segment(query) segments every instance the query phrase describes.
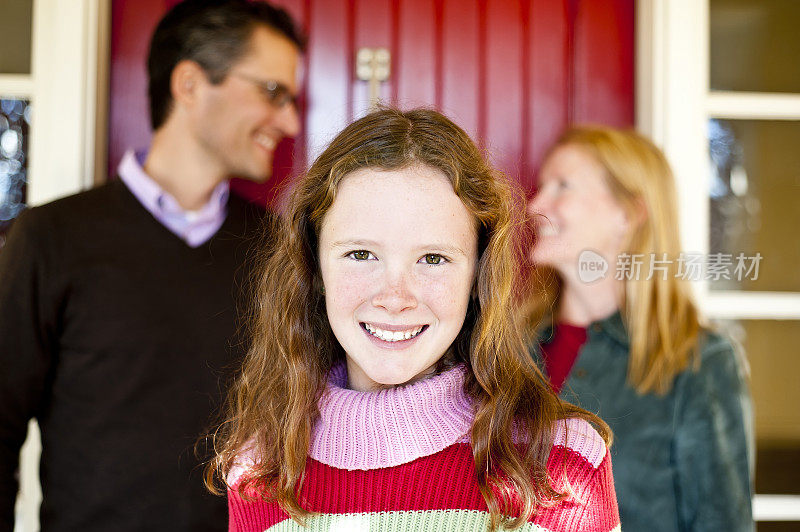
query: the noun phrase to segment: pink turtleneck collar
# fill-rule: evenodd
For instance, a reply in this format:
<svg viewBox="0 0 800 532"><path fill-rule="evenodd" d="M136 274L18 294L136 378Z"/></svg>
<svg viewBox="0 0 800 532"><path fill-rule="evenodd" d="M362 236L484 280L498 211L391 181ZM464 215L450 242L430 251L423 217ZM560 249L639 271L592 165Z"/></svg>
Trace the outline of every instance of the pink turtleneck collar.
<svg viewBox="0 0 800 532"><path fill-rule="evenodd" d="M395 466L436 453L459 441L467 441L474 416L473 402L462 389L467 369L461 365L442 373L408 385L372 392L360 392L346 389L347 374L345 364L334 366L327 388L320 402L320 418L313 429L309 457L332 467L351 470L365 470Z"/></svg>
<svg viewBox="0 0 800 532"><path fill-rule="evenodd" d="M441 451L455 443L469 443L474 414L474 403L462 390L467 370L463 365L412 384L373 392L360 392L346 389L347 375L346 366L342 363L332 369L329 381L319 405L320 418L313 428L309 453L312 459L335 468L351 470L367 470L397 466ZM568 419L558 421L553 445L566 447L578 453L594 467L598 467L607 451L606 444L589 423L581 419ZM234 486L244 472L257 462L258 455L251 443L245 446L227 477L228 485Z"/></svg>

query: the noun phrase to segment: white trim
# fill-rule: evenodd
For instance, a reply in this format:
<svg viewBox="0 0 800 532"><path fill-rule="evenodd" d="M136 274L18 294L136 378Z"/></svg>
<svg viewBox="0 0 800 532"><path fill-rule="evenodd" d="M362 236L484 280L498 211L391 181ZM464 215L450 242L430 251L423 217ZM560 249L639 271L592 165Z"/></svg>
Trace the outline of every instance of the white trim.
<svg viewBox="0 0 800 532"><path fill-rule="evenodd" d="M26 99L30 100L34 90L34 85L32 77L26 74L0 74L0 98L13 98Z"/></svg>
<svg viewBox="0 0 800 532"><path fill-rule="evenodd" d="M88 34L85 56L87 60L87 74L86 115L87 135L84 147L84 159L87 163L86 181L91 185L105 182L106 176L109 88L111 29L111 2L94 0L88 4L86 23Z"/></svg>
<svg viewBox="0 0 800 532"><path fill-rule="evenodd" d="M94 183L96 131L95 108L97 97L97 37L101 25L99 4L104 0L34 0L33 14L32 75L34 86L34 104L32 116L29 166L28 203L32 205L40 204L87 188Z"/></svg>
<svg viewBox="0 0 800 532"><path fill-rule="evenodd" d="M36 420L30 420L26 440L20 451L20 484L15 506L15 525L14 532L32 532L40 530L39 511L42 499L42 493L39 478L39 462L41 451L41 434Z"/></svg>
<svg viewBox="0 0 800 532"><path fill-rule="evenodd" d="M695 0L638 0L636 5L637 21L637 61L636 65L637 99L637 128L663 149L675 173L678 197L681 240L685 249L707 254L709 237L707 133L706 128L706 96L708 87L708 2ZM705 287L698 286L699 296Z"/></svg>
<svg viewBox="0 0 800 532"><path fill-rule="evenodd" d="M796 495L764 495L756 494L753 499L753 516L755 521L800 521L800 496Z"/></svg>
<svg viewBox="0 0 800 532"><path fill-rule="evenodd" d="M774 120L800 120L800 94L762 93L732 92L724 91L712 91L709 95L707 101L707 109L710 116L715 118L736 119Z"/></svg>
<svg viewBox="0 0 800 532"><path fill-rule="evenodd" d="M635 95L635 105L636 127L639 131L649 136L657 145L663 145L663 140L660 136L664 131L663 120L665 116L664 65L664 25L663 2L651 0L636 0L636 12Z"/></svg>
<svg viewBox="0 0 800 532"><path fill-rule="evenodd" d="M711 318L728 319L757 319L780 320L800 320L800 293L728 291L708 291L701 303L704 313Z"/></svg>

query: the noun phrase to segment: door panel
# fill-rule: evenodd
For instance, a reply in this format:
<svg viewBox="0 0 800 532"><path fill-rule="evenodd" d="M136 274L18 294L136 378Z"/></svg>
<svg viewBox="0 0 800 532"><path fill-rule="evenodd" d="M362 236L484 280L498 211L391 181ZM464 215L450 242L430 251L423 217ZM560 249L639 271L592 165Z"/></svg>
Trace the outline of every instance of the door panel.
<svg viewBox="0 0 800 532"><path fill-rule="evenodd" d="M526 120L521 134L523 138L523 163L521 173L527 184L531 182L533 170L540 162L546 149L556 138L568 123L570 100L569 96L570 64L568 41L569 22L565 3L548 0L535 0L528 4L528 31L525 35L525 48L527 52L527 58L520 67L528 73L524 79L526 88L524 92L527 96L524 102ZM633 97L631 93L629 105L633 108Z"/></svg>
<svg viewBox="0 0 800 532"><path fill-rule="evenodd" d="M580 2L575 21L575 51L573 63L575 90L574 121L579 122L590 122L621 126L632 125L634 120L633 109L633 82L634 76L633 55L634 37L632 29L634 25L633 11L630 0L605 0L601 2L586 0ZM620 96L631 94L630 102Z"/></svg>
<svg viewBox="0 0 800 532"><path fill-rule="evenodd" d="M310 12L308 30L314 27L314 33L309 32L309 48L307 56L308 67L304 84L307 95L307 103L305 119L306 128L304 134L307 140L309 158L316 156L333 137L349 120L350 112L348 104L352 83L351 67L353 64L347 38L348 19L345 0L333 0L322 2L313 0L308 8Z"/></svg>
<svg viewBox="0 0 800 532"><path fill-rule="evenodd" d="M513 0L488 0L485 15L481 17L485 42L483 56L485 75L481 75L482 93L481 111L484 116L480 123L486 125L480 129L479 136L489 150L494 163L512 176L519 175L522 155L523 125L526 121L529 108L523 102L524 79L522 67L526 53L522 37L528 30L522 19L520 2Z"/></svg>
<svg viewBox="0 0 800 532"><path fill-rule="evenodd" d="M111 51L109 113L109 175L113 175L124 152L128 147L142 148L147 146L150 138L150 126L147 102L146 60L150 35L169 3L165 0L115 1L112 6Z"/></svg>
<svg viewBox="0 0 800 532"><path fill-rule="evenodd" d="M359 47L388 47L392 55L392 77L380 87L382 100L406 108L419 105L439 107L487 149L500 169L518 180L529 190L534 184L534 173L547 147L569 122L592 122L620 126L633 126L633 92L634 0L330 0L283 0L276 2L287 8L308 31L310 36L300 108L304 130L298 139L281 143L276 158L275 178L265 185L237 181L233 187L238 193L262 203L274 202L275 190L288 175L300 173L342 127L368 110L368 83L355 79L355 53ZM144 64L148 38L158 18L176 0L113 0L110 140L109 145L110 167L115 168L126 146L146 146L149 138Z"/></svg>
<svg viewBox="0 0 800 532"><path fill-rule="evenodd" d="M351 18L353 24L352 33L352 46L347 48L353 52L348 56L352 60L355 56L355 51L362 47L383 48L392 49L392 37L394 33L391 22L393 19L392 15L393 3L389 0L356 0L354 4L355 13ZM366 113L369 107L369 92L367 83L357 82L352 75L350 85L351 103L347 116L361 116ZM381 87L381 98L387 100L391 98L390 84L384 83ZM354 63L351 63L350 72L354 72Z"/></svg>
<svg viewBox="0 0 800 532"><path fill-rule="evenodd" d="M481 74L478 60L479 54L479 10L476 2L465 2L462 6L455 2L446 2L443 7L443 20L441 36L441 109L474 138L478 138L479 124L480 93L474 87L478 87Z"/></svg>
<svg viewBox="0 0 800 532"><path fill-rule="evenodd" d="M405 0L399 3L399 17L395 42L390 50L396 57L393 62L396 68L395 84L397 88L392 100L403 108L408 108L429 105L436 105L436 50L434 34L437 30L436 19L436 9L438 2L427 0Z"/></svg>

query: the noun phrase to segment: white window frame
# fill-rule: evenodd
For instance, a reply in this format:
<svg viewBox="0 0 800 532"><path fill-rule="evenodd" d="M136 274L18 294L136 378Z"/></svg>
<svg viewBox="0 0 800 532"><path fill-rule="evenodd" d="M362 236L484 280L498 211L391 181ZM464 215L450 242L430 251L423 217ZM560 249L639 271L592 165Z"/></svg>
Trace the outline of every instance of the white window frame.
<svg viewBox="0 0 800 532"><path fill-rule="evenodd" d="M686 251L708 254L709 250L708 152L707 123L710 118L782 120L800 120L800 94L781 94L723 91L711 91L709 81L709 0L636 0L636 106L637 128L650 137L663 149L675 172L678 193L682 243ZM800 320L800 293L780 292L710 291L707 281L695 284L696 297L703 312L711 318L744 320L758 319L777 320ZM776 495L756 495L754 499L754 517L757 521L800 520L800 496Z"/></svg>
<svg viewBox="0 0 800 532"><path fill-rule="evenodd" d="M111 3L107 0L33 0L32 22L31 73L24 75L0 75L0 96L30 100L32 108L27 174L27 205L38 205L88 188L105 180L109 47ZM38 428L32 420L27 439L21 454L20 494L18 498L15 532L39 530L39 508L41 497L38 475L38 464L41 447Z"/></svg>
<svg viewBox="0 0 800 532"><path fill-rule="evenodd" d="M33 0L31 74L0 75L0 96L29 99L32 106L28 163L28 205L38 205L86 189L103 180L106 139L107 76L110 11L110 3L106 0Z"/></svg>

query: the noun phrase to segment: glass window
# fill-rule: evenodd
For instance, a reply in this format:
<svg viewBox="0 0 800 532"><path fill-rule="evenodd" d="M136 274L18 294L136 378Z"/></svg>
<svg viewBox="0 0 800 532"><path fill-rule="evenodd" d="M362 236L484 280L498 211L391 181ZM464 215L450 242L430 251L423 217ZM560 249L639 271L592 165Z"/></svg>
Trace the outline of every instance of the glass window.
<svg viewBox="0 0 800 532"><path fill-rule="evenodd" d="M796 356L797 347L800 343L800 321L792 320L741 320L721 322L723 329L742 345L746 353L750 368L751 389L756 411L756 437L759 442L768 443L796 442L800 447L800 411L797 407L800 403L800 388L795 380L786 375L800 375L800 357Z"/></svg>
<svg viewBox="0 0 800 532"><path fill-rule="evenodd" d="M0 249L5 242L5 235L12 221L25 206L27 173L28 133L31 108L28 101L19 99L0 99Z"/></svg>
<svg viewBox="0 0 800 532"><path fill-rule="evenodd" d="M800 411L797 407L800 403L800 389L795 378L789 376L800 374L800 357L796 356L797 345L800 345L800 321L751 320L721 322L721 327L744 347L750 367L750 382L754 408L757 450L756 465L756 492L761 493L800 493L800 485L796 481L800 476Z"/></svg>
<svg viewBox="0 0 800 532"><path fill-rule="evenodd" d="M707 271L705 276L712 290L729 289L764 291L800 291L800 242L797 235L800 223L800 121L719 120L709 121L709 140L711 164L710 201L710 253L707 263L720 262L716 272Z"/></svg>
<svg viewBox="0 0 800 532"><path fill-rule="evenodd" d="M800 3L796 0L710 0L710 83L712 90L754 91L761 92L800 92L800 71L797 67L797 59L800 55L800 41L797 37L797 28L800 21Z"/></svg>
<svg viewBox="0 0 800 532"><path fill-rule="evenodd" d="M31 70L31 52L32 0L3 0L0 10L0 52L0 74L29 74Z"/></svg>

